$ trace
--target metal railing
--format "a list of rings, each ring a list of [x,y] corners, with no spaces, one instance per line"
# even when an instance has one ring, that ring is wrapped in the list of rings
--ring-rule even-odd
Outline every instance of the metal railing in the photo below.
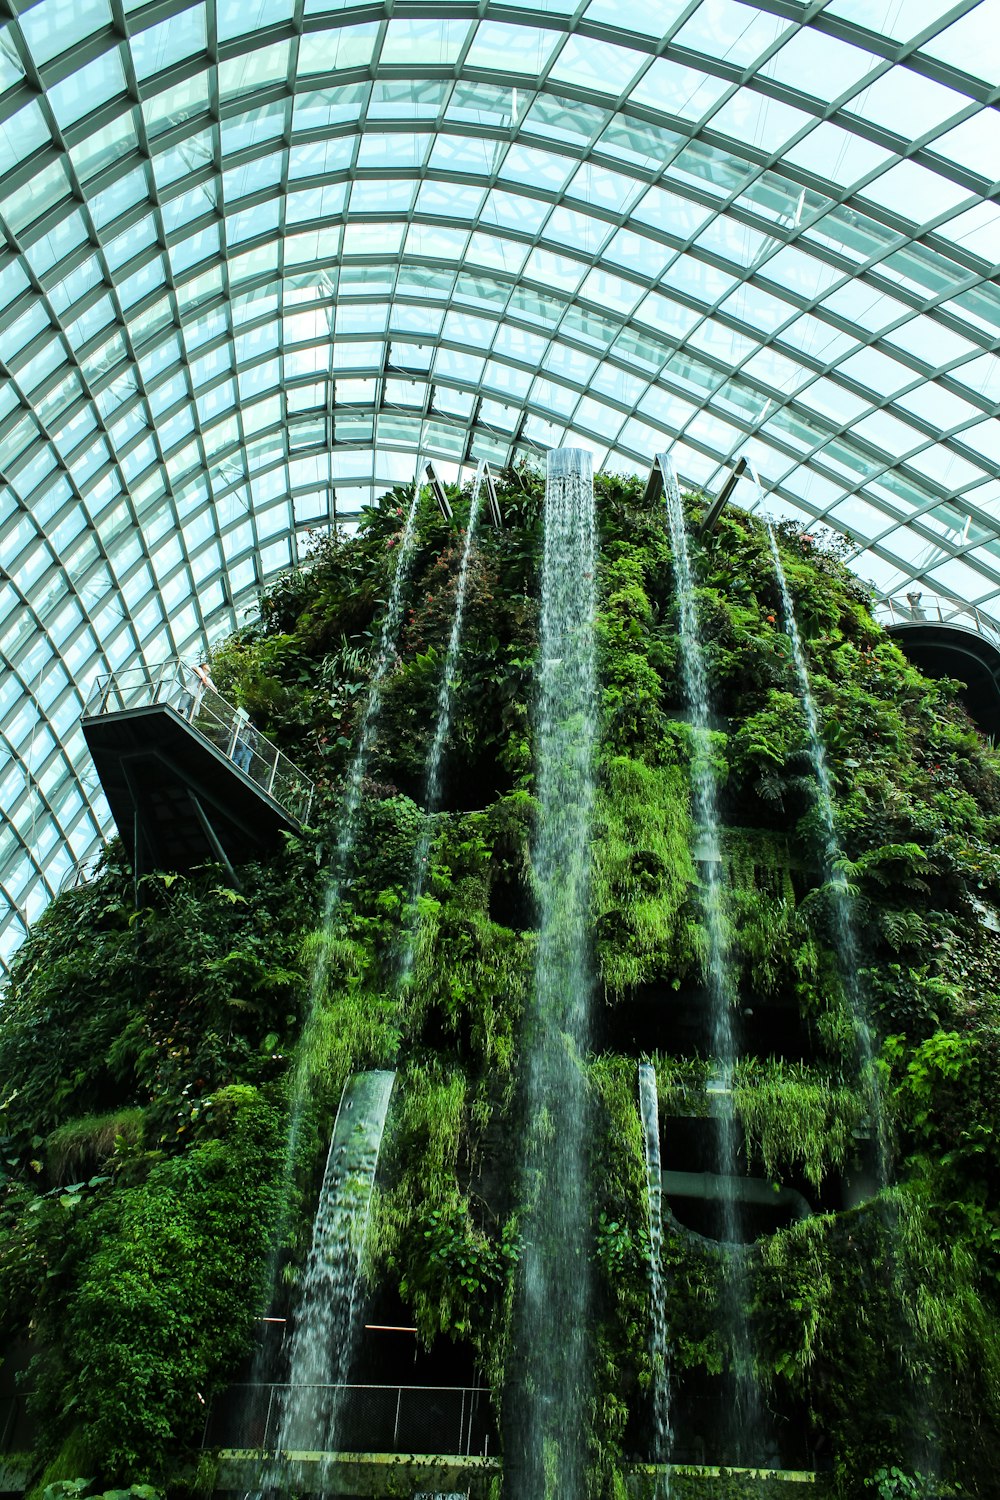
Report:
[[[887,628],[906,625],[941,624],[979,635],[1000,651],[1000,625],[972,605],[951,597],[914,592],[901,597],[888,597],[877,600],[873,606],[873,613],[877,621]]]
[[[200,734],[228,757],[251,780],[301,824],[307,822],[314,793],[313,782],[253,725],[245,711],[224,700],[206,675],[176,659],[154,666],[135,666],[115,673],[99,675],[84,711],[87,718],[156,705],[171,707]]]
[[[493,1425],[488,1390],[478,1387],[445,1387],[345,1384],[306,1385],[313,1410],[335,1410],[339,1452],[394,1453],[458,1456],[488,1456]],[[202,1447],[273,1452],[277,1449],[284,1393],[291,1388],[285,1384],[246,1383],[232,1386],[212,1404],[203,1435]],[[289,1448],[315,1451],[320,1436],[313,1431],[289,1439]]]
[[[58,887],[58,895],[87,884],[94,879],[102,850],[99,854],[71,866],[63,876]]]

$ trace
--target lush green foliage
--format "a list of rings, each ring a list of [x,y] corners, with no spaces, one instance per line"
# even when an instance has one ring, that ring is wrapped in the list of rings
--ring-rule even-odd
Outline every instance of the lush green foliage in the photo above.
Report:
[[[388,674],[345,899],[324,914],[325,882],[339,834],[339,794],[365,706],[381,612],[395,566],[407,494],[384,496],[352,539],[321,538],[310,563],[270,588],[257,619],[216,652],[214,679],[318,780],[316,823],[231,889],[214,869],[147,876],[134,909],[131,877],[114,848],[96,880],[53,903],[19,956],[0,1026],[0,1339],[31,1341],[32,1381],[52,1487],[88,1472],[97,1484],[182,1481],[193,1465],[204,1401],[231,1379],[269,1293],[281,1313],[291,1307],[336,1104],[349,1073],[373,1065],[399,1067],[365,1261],[370,1291],[400,1297],[426,1345],[469,1349],[501,1402],[519,1250],[519,1066],[535,950],[532,717],[542,482],[520,469],[502,477],[503,530],[482,526],[469,574],[464,640],[444,769],[445,804],[434,820],[420,900],[411,895],[427,760],[463,542],[424,501],[398,650]],[[873,1198],[853,1189],[870,1153],[869,1105],[838,957],[807,738],[768,543],[757,522],[731,511],[692,550],[717,719],[711,747],[723,818],[724,921],[738,999],[737,1031],[749,1042],[732,1093],[751,1175],[810,1200],[810,1217],[770,1224],[748,1256],[747,1296],[761,1378],[775,1407],[789,1406],[831,1469],[840,1495],[917,1495],[932,1461],[960,1493],[989,1496],[1000,1413],[1000,944],[980,916],[1000,902],[1000,782],[995,759],[954,703],[954,684],[924,680],[870,619],[863,590],[827,545],[794,526],[778,531],[806,649],[836,798],[837,825],[895,1153],[896,1185]],[[644,509],[638,483],[602,476],[597,484],[601,540],[597,633],[602,701],[592,903],[596,986],[590,1155],[595,1272],[592,1496],[620,1497],[627,1460],[646,1451],[650,1378],[646,1176],[634,1070],[640,1056],[656,1064],[665,1168],[685,1168],[684,1145],[710,1128],[712,1067],[697,1033],[705,948],[690,814],[690,738],[679,681],[672,564],[663,515]],[[664,1247],[675,1382],[710,1412],[725,1368],[723,1256],[685,1221],[691,1205],[672,1201]],[[406,983],[397,980],[402,949],[413,949]],[[453,496],[460,527],[469,495]]]

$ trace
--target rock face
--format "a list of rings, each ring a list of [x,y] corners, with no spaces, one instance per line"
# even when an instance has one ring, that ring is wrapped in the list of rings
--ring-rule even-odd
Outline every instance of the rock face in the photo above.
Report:
[[[550,837],[578,813],[565,793],[555,827],[544,774],[586,741],[588,704],[544,700],[578,642],[541,643],[544,476],[516,470],[497,483],[502,529],[483,516],[466,554],[469,493],[453,493],[450,524],[430,496],[387,495],[351,539],[322,539],[309,568],[283,578],[261,602],[261,616],[214,654],[213,681],[318,783],[313,825],[272,860],[241,866],[237,891],[212,868],[146,875],[135,910],[130,872],[113,846],[97,879],[55,900],[20,954],[0,1017],[3,1190],[0,1209],[0,1327],[11,1357],[32,1353],[33,1419],[24,1415],[24,1386],[6,1400],[32,1475],[94,1476],[94,1485],[193,1483],[200,1446],[250,1449],[272,1439],[289,1361],[276,1320],[295,1318],[337,1105],[351,1074],[396,1070],[356,1292],[364,1310],[340,1445],[371,1460],[308,1468],[376,1495],[400,1489],[504,1489],[510,1498],[752,1492],[757,1480],[705,1477],[690,1465],[821,1471],[834,1496],[989,1495],[1000,1427],[1000,934],[1000,784],[996,758],[957,705],[955,684],[925,680],[870,618],[866,592],[822,539],[778,526],[784,597],[765,529],[732,511],[704,538],[688,527],[690,597],[706,679],[697,723],[685,692],[675,558],[664,504],[644,505],[641,483],[596,476],[594,561],[576,581],[594,591],[593,787],[586,844],[552,862]],[[585,1395],[562,1426],[540,1419],[534,1452],[515,1451],[525,1391],[562,1365],[552,1329],[542,1364],[532,1346],[532,1269],[562,1235],[560,1297],[585,1325],[564,1330]],[[591,1003],[586,1029],[574,1030],[540,981],[544,942],[569,932]],[[545,1169],[567,1147],[578,1192],[569,1220],[546,1216]],[[658,1099],[661,1227],[650,1278],[649,1098]],[[712,953],[725,968],[727,1055],[721,1058]],[[563,911],[558,877],[579,857],[588,875]],[[698,776],[709,779],[718,834],[700,827]],[[733,1390],[754,1389],[753,1422],[732,1421]],[[445,661],[451,655],[447,737],[436,745]],[[402,575],[397,622],[384,640],[385,601]],[[424,807],[430,754],[439,755],[434,810]],[[342,869],[345,784],[355,823]],[[465,611],[456,658],[452,630],[460,579]],[[650,1474],[666,1439],[675,1475]],[[844,901],[853,924],[850,972],[845,972]],[[287,1483],[308,1488],[302,1457]]]

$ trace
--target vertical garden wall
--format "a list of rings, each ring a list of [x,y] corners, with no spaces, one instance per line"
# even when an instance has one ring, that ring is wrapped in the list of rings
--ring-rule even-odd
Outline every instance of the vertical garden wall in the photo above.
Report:
[[[314,825],[230,886],[215,867],[145,877],[135,909],[130,875],[113,845],[97,879],[55,901],[20,954],[0,1015],[0,1340],[34,1413],[30,1482],[91,1478],[95,1487],[148,1482],[177,1493],[212,1483],[201,1448],[207,1408],[252,1352],[260,1315],[292,1313],[330,1131],[345,1078],[361,1068],[398,1068],[364,1267],[372,1304],[413,1325],[436,1367],[489,1385],[496,1437],[526,1357],[510,1332],[522,1243],[515,1146],[525,1135],[521,1058],[536,946],[534,714],[543,482],[519,469],[499,484],[505,527],[483,525],[469,565],[464,637],[438,811],[419,898],[410,900],[426,769],[469,500],[456,494],[454,528],[422,501],[401,629],[390,664],[344,894],[324,923],[325,882],[338,838],[339,794],[358,728],[410,497],[387,495],[350,541],[318,540],[310,567],[282,579],[211,663],[215,682],[318,781]],[[722,831],[720,876],[738,1058],[729,1093],[742,1141],[742,1300],[763,1408],[756,1463],[824,1471],[834,1495],[990,1494],[1000,1421],[1000,1111],[999,782],[996,759],[955,704],[954,684],[924,680],[871,620],[864,591],[826,542],[789,527],[778,534],[822,726],[856,946],[891,1148],[889,1183],[879,1181],[871,1101],[840,961],[806,728],[766,534],[740,512],[692,547],[698,614],[714,702],[712,744]],[[595,1284],[586,1466],[592,1496],[618,1496],[652,1438],[647,1190],[636,1063],[656,1069],[667,1213],[663,1247],[676,1460],[727,1463],[725,1261],[713,1224],[713,1062],[704,1020],[703,853],[691,831],[691,734],[681,688],[672,564],[664,513],[644,507],[639,483],[597,478],[599,737],[591,923],[598,1012],[587,1071],[589,1229],[583,1246]],[[286,1161],[291,1078],[304,1084],[302,1124]],[[411,934],[412,964],[399,982],[399,952]]]

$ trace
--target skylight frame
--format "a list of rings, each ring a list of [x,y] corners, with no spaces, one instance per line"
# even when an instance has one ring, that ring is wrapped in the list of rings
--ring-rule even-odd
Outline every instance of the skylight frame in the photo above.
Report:
[[[987,602],[1000,596],[989,486],[996,467],[982,422],[1000,411],[1000,389],[976,389],[998,344],[993,264],[950,235],[949,224],[990,243],[966,206],[996,205],[996,186],[934,145],[999,101],[995,80],[974,78],[948,61],[948,26],[976,13],[977,0],[960,0],[917,36],[881,36],[843,15],[766,0],[742,6],[762,45],[712,56],[697,0],[677,5],[661,38],[586,0],[543,11],[486,0],[370,0],[329,13],[282,1],[271,24],[220,39],[217,0],[95,7],[98,27],[58,52],[31,53],[44,0],[18,18],[6,0],[0,108],[31,152],[0,177],[0,301],[7,275],[22,278],[0,320],[5,331],[32,312],[38,324],[0,367],[0,553],[14,604],[0,619],[18,694],[0,716],[0,735],[38,691],[26,662],[58,663],[68,680],[40,712],[62,750],[46,760],[47,777],[80,775],[66,719],[94,673],[154,653],[194,656],[231,627],[280,559],[300,561],[312,526],[349,523],[359,501],[399,478],[410,445],[456,476],[482,457],[540,456],[547,441],[582,441],[621,466],[648,469],[647,436],[674,437],[690,482],[712,485],[741,448],[758,444],[771,504],[822,522],[853,496],[883,519],[856,543],[905,587],[913,566],[888,548],[901,523],[923,544],[940,543],[935,513],[952,498],[945,466],[968,476],[966,512],[986,540],[945,542],[947,553],[974,566]],[[36,848],[34,875],[0,881],[36,906],[57,884],[51,828],[74,860],[87,860],[108,817],[95,786],[59,807],[26,785],[16,801],[17,864]],[[780,63],[782,49],[802,33],[866,55],[869,67],[832,99],[813,96]],[[866,90],[904,72],[954,108],[913,140],[866,112]],[[951,207],[918,225],[876,199],[885,164],[902,160],[950,185]],[[867,148],[868,175],[840,184],[809,163],[809,135],[830,124]],[[636,85],[659,60],[706,79],[704,105],[663,112]],[[481,27],[504,26],[529,50],[544,32],[544,72],[473,64]],[[755,146],[719,128],[735,98],[794,127]],[[898,316],[866,326],[833,304],[846,285],[893,297]],[[558,188],[502,179],[504,161],[523,143],[554,164]],[[381,55],[388,36],[439,21],[448,29],[444,52]],[[929,387],[964,404],[943,429],[905,398]],[[429,345],[426,369],[405,369],[405,412],[392,411],[399,347]],[[693,222],[648,223],[641,204],[663,189]],[[808,253],[818,295],[788,286],[786,247]],[[857,350],[893,360],[894,390],[858,376]],[[329,61],[334,40],[348,62],[334,79],[300,70],[300,51]],[[85,116],[63,102],[89,67],[98,93]],[[485,344],[472,357],[448,311],[477,319]],[[154,38],[176,44],[162,66],[134,65]],[[290,169],[328,139],[325,169],[302,176]],[[333,212],[292,224],[293,194]],[[336,385],[361,380],[370,399],[338,403]],[[0,909],[0,958],[21,919]],[[499,203],[524,211],[501,230],[488,216]],[[267,64],[255,93],[224,91]],[[570,52],[609,63],[565,73]],[[616,240],[644,253],[638,266],[609,251]],[[312,381],[321,400],[297,412],[297,394]],[[686,292],[671,284],[671,265],[694,272]],[[370,247],[398,228],[399,248],[385,255]],[[101,85],[100,59],[118,68],[113,87]],[[904,459],[886,445],[893,432],[908,436]],[[0,160],[10,160],[12,135],[0,125]],[[585,252],[565,240],[566,227],[579,226]],[[551,281],[587,289],[570,302]],[[300,110],[327,90],[328,111]],[[608,307],[612,286],[629,299],[617,312]],[[739,256],[741,245],[763,250],[756,265]],[[919,318],[922,343],[901,337]],[[885,416],[865,427],[853,410]],[[398,208],[376,211],[387,190]]]

